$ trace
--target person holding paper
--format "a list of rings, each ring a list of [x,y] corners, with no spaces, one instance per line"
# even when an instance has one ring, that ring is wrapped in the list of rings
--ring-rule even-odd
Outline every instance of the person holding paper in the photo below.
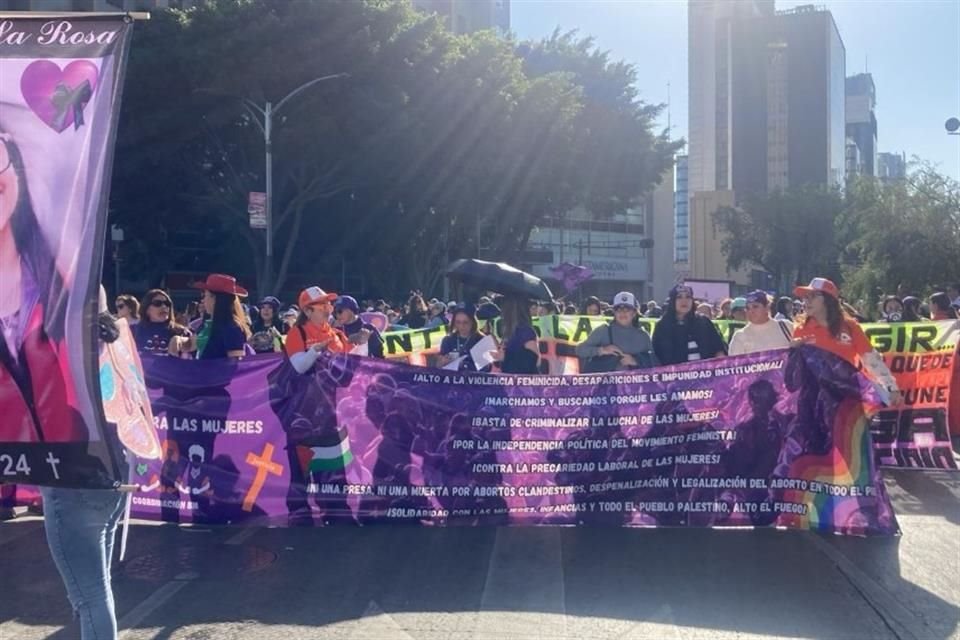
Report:
[[[441,341],[439,366],[444,367],[459,359],[458,371],[478,371],[470,352],[473,347],[485,337],[479,331],[477,320],[469,308],[465,307],[458,307],[453,310],[452,320],[453,331]]]

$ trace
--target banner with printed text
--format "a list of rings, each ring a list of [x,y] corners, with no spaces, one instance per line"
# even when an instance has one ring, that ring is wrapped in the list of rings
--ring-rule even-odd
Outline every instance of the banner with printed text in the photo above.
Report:
[[[97,306],[114,138],[131,25],[123,16],[72,17],[66,18],[0,17],[0,247],[0,329],[0,482],[81,487],[106,487],[118,481],[117,448],[111,445],[113,434],[105,432],[98,373]]]
[[[869,323],[862,325],[876,350],[882,354],[904,393],[902,403],[879,412],[871,422],[878,459],[881,465],[906,468],[958,469],[950,439],[950,424],[960,425],[960,415],[952,415],[949,404],[958,402],[951,389],[960,388],[960,363],[956,357],[960,338],[960,321],[951,321],[908,323]],[[534,327],[540,338],[543,373],[572,374],[580,371],[575,347],[587,338],[592,331],[609,323],[611,318],[600,316],[548,316],[534,319]],[[442,328],[385,333],[384,338],[387,358],[424,366],[434,365],[444,333]],[[745,323],[735,321],[714,321],[716,326],[726,343]],[[656,319],[639,318],[639,326],[652,335],[656,327]]]
[[[327,356],[306,374],[298,374],[282,356],[266,355],[235,361],[189,361],[154,356],[143,361],[165,457],[160,461],[139,460],[133,474],[144,490],[133,497],[134,517],[192,522],[300,525],[335,523],[410,523],[428,525],[602,525],[648,527],[669,526],[783,526],[858,535],[893,534],[898,528],[873,460],[865,404],[876,402],[871,386],[852,366],[818,349],[804,348],[627,373],[580,376],[534,376],[461,374],[353,356]]]

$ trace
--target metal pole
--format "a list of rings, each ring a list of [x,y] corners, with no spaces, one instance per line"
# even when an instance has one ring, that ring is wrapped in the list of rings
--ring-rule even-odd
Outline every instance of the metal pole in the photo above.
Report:
[[[120,270],[119,247],[119,243],[114,241],[114,261],[115,293],[115,297],[121,295],[120,286]]]
[[[265,165],[266,192],[265,201],[266,227],[266,258],[265,273],[267,282],[260,285],[265,289],[272,286],[273,234],[272,205],[272,103],[268,101],[265,106],[264,115]]]

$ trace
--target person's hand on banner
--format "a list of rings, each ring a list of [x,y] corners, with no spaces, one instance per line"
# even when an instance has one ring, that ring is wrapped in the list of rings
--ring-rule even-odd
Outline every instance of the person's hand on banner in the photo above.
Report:
[[[324,351],[332,340],[332,338],[327,338],[315,344],[311,347],[315,352],[320,353]]]
[[[632,355],[628,354],[623,354],[620,359],[621,364],[631,367],[637,367],[639,366],[637,361]]]

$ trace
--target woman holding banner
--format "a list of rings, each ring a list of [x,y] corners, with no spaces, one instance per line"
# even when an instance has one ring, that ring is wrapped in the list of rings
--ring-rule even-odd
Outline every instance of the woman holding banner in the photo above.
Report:
[[[269,375],[271,404],[286,434],[290,481],[287,498],[290,525],[313,526],[313,515],[308,502],[309,484],[319,488],[321,483],[343,485],[346,480],[346,467],[353,460],[347,431],[338,424],[336,405],[336,388],[350,384],[352,377],[350,364],[343,359],[331,363],[329,367],[315,366],[323,353],[346,354],[354,347],[345,333],[330,324],[333,303],[338,297],[336,293],[328,293],[318,287],[311,287],[301,292],[298,300],[301,311],[297,322],[288,333],[285,348],[288,360]],[[334,519],[353,518],[345,498],[315,495],[324,523]]]
[[[860,326],[841,309],[839,289],[832,281],[819,277],[813,279],[809,285],[795,288],[795,295],[803,300],[805,315],[798,319],[798,323],[793,336],[803,342],[831,352],[856,367],[863,367],[877,386],[884,404],[895,405],[900,403],[900,393],[896,381],[880,355],[873,348]]]
[[[653,334],[653,345],[656,356],[661,364],[669,365],[726,356],[726,345],[713,323],[710,319],[695,314],[693,290],[686,285],[677,285],[669,292],[669,303]]]

